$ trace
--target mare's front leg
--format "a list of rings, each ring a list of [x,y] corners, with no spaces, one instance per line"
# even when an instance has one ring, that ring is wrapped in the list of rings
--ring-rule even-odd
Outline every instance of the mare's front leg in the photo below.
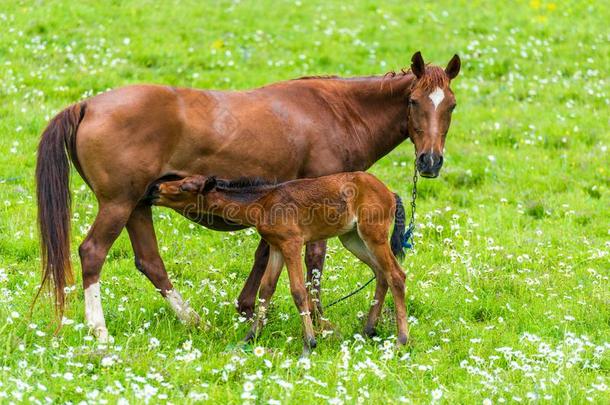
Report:
[[[127,228],[132,246],[135,256],[135,264],[137,269],[145,275],[168,302],[180,320],[186,324],[195,326],[200,323],[201,318],[182,297],[178,291],[174,288],[169,278],[163,262],[159,254],[157,241],[153,225],[152,218],[151,207],[140,205],[134,209],[127,223]]]
[[[300,240],[295,241],[284,242],[280,247],[283,256],[287,266],[290,283],[291,292],[296,306],[302,318],[304,337],[304,346],[303,355],[307,356],[317,344],[314,334],[313,326],[310,314],[308,296],[304,281],[301,252],[304,243]]]
[[[261,282],[262,278],[266,268],[269,256],[269,244],[263,239],[261,239],[255,253],[255,259],[251,271],[241,292],[238,298],[237,309],[238,313],[245,315],[248,319],[253,318],[256,298]]]
[[[245,337],[244,341],[248,342],[255,338],[260,332],[260,330],[265,322],[267,310],[270,304],[270,301],[275,291],[277,284],[284,262],[281,252],[277,248],[271,247],[267,266],[260,286],[259,297],[260,302],[257,313],[250,331]]]
[[[309,292],[311,300],[314,304],[310,309],[314,321],[320,325],[325,329],[332,329],[332,326],[323,317],[323,309],[320,296],[321,288],[321,279],[327,246],[327,241],[323,241],[311,242],[306,244],[305,261],[307,272],[307,282],[309,286]]]
[[[106,343],[110,340],[105,321],[101,300],[100,276],[103,264],[110,248],[127,222],[133,209],[134,205],[127,203],[123,204],[100,202],[99,210],[95,220],[85,239],[79,247],[79,253],[81,261],[85,303],[85,316],[87,324],[100,343]]]

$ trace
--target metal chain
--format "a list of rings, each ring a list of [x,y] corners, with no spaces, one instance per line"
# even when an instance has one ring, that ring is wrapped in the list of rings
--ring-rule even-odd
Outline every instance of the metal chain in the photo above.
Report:
[[[416,200],[417,196],[417,183],[418,179],[417,160],[417,152],[415,152],[414,166],[413,183],[412,193],[411,208],[411,215],[409,224],[405,234],[405,238],[404,245],[407,248],[413,248],[413,235],[415,227]],[[376,276],[374,276],[364,284],[358,288],[347,295],[340,298],[332,302],[326,306],[327,309],[345,300],[358,293],[375,280]]]
[[[409,224],[407,229],[406,236],[406,240],[405,242],[409,245],[405,247],[412,248],[413,246],[413,234],[415,230],[416,201],[417,197],[417,184],[418,180],[417,159],[417,152],[415,152],[414,166],[413,183],[412,193],[411,208],[411,215]]]

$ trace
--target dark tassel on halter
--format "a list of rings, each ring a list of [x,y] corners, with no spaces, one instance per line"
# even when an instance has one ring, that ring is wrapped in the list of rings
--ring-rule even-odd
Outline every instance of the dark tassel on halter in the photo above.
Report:
[[[415,225],[411,224],[406,231],[402,242],[402,246],[407,249],[412,249],[413,247],[413,238],[414,226]]]

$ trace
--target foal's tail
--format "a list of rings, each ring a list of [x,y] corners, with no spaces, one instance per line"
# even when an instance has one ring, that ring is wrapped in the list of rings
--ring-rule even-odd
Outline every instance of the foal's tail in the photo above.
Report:
[[[391,249],[394,255],[399,259],[404,258],[405,254],[403,242],[405,237],[406,220],[405,211],[402,200],[398,194],[394,194],[396,202],[395,223],[393,231],[390,239]]]
[[[55,308],[60,320],[63,315],[65,298],[64,288],[73,281],[73,276],[70,259],[70,237],[71,197],[69,187],[70,164],[69,157],[76,163],[75,145],[77,129],[85,114],[86,104],[83,102],[66,108],[52,119],[43,133],[38,148],[36,170],[36,187],[38,210],[38,221],[40,236],[42,267],[43,271],[41,285],[34,299],[34,303],[44,287],[50,284],[53,288],[55,301]]]

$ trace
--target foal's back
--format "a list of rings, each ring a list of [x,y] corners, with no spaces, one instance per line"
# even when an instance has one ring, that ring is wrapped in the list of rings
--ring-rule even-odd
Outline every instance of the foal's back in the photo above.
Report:
[[[258,202],[264,206],[264,215],[257,227],[264,238],[273,235],[289,235],[295,232],[300,233],[305,242],[326,239],[344,234],[355,229],[358,223],[364,220],[390,224],[394,214],[395,206],[394,195],[381,181],[371,174],[364,172],[347,172],[315,178],[295,180],[280,184]]]

